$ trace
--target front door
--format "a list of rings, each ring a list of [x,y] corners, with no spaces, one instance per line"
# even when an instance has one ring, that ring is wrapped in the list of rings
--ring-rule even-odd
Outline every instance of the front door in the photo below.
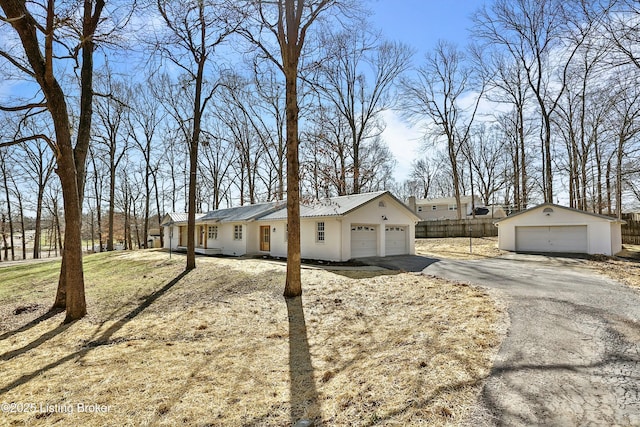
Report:
[[[262,251],[266,252],[270,251],[270,226],[261,226],[260,229],[260,251]]]

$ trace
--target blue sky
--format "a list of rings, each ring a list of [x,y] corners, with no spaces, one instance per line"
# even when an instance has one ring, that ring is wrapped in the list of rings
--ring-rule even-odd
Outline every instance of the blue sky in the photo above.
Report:
[[[485,3],[485,0],[372,0],[369,5],[374,13],[370,18],[374,25],[380,28],[385,38],[404,42],[416,49],[415,63],[420,64],[425,53],[431,50],[439,39],[455,42],[462,48],[468,43],[469,31],[472,24],[471,19],[472,14]],[[396,113],[389,111],[384,114],[387,126],[383,136],[398,162],[395,172],[396,181],[401,182],[408,178],[412,161],[418,157],[422,157],[421,140],[422,135],[417,130],[406,125]]]
[[[421,56],[433,47],[438,39],[443,39],[455,42],[462,47],[467,43],[468,30],[471,26],[471,14],[484,4],[485,0],[456,0],[452,1],[440,0],[372,0],[370,6],[375,13],[371,17],[372,22],[381,29],[387,38],[402,41],[415,47]]]

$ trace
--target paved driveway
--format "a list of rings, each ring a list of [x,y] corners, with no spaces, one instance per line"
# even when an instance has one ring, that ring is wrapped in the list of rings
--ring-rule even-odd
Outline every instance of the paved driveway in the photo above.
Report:
[[[484,389],[472,425],[621,426],[640,426],[640,294],[583,268],[580,260],[514,255],[509,257],[466,261],[442,260],[432,263],[423,270],[424,274],[501,289],[507,297],[511,326]]]

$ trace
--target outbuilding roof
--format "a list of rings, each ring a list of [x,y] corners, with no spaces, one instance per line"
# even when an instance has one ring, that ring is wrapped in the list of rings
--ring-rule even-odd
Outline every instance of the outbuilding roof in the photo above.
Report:
[[[562,209],[573,212],[578,214],[590,216],[602,219],[611,222],[618,222],[622,224],[626,224],[626,221],[616,218],[604,215],[594,213],[573,208],[551,203],[544,203],[513,214],[506,217],[498,220],[493,223],[498,225],[498,223],[505,222],[510,220],[514,218],[528,213],[534,210],[548,208],[553,208]]]

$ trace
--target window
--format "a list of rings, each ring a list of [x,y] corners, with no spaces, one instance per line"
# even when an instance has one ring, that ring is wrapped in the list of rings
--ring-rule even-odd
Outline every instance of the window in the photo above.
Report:
[[[437,210],[437,206],[435,205],[432,206],[432,211],[436,211]]]
[[[242,225],[234,225],[234,240],[242,240],[243,236],[242,235],[243,230]]]
[[[324,242],[325,240],[325,223],[323,222],[317,222],[316,225],[316,241],[319,242]]]
[[[418,206],[417,209],[418,212],[422,212],[422,206]]]
[[[449,211],[453,211],[457,210],[457,205],[449,205],[448,209]]]
[[[208,226],[208,239],[218,240],[218,226]]]

